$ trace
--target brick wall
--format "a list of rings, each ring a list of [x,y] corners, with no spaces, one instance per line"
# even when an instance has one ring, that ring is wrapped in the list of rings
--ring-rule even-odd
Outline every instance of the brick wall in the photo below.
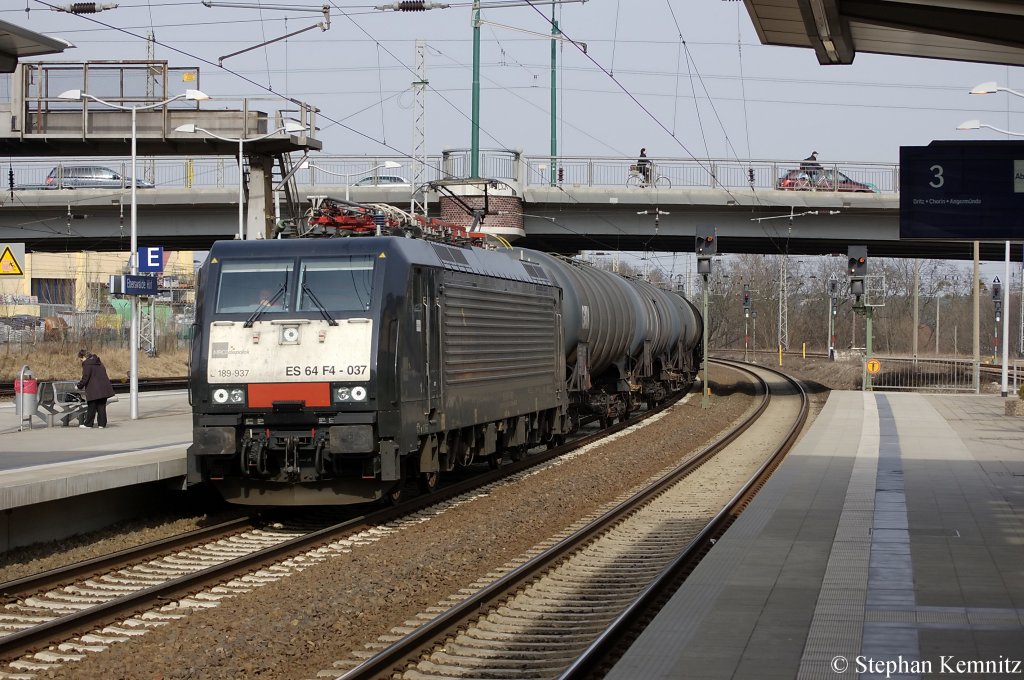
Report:
[[[513,196],[490,196],[487,203],[490,214],[484,216],[483,226],[498,231],[523,229],[522,204],[522,198]],[[459,203],[450,197],[442,196],[439,200],[441,219],[468,228],[472,226],[473,219]],[[461,199],[473,209],[484,208],[484,196],[465,196]]]

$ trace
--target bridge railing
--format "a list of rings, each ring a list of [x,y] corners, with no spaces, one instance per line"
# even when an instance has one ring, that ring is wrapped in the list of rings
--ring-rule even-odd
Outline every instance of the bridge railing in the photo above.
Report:
[[[650,158],[654,177],[665,176],[674,188],[776,189],[780,179],[801,166],[802,160],[754,160]],[[630,166],[636,163],[636,158],[624,159],[620,157],[560,157],[552,164],[550,157],[524,157],[526,168],[523,179],[524,184],[533,186],[551,184],[551,166],[555,166],[555,184],[560,186],[603,187],[625,186],[630,173]],[[839,173],[880,193],[898,192],[899,165],[894,163],[851,162],[821,163],[823,174],[840,178]],[[809,190],[819,191],[844,190],[840,182],[824,182],[809,186]]]
[[[635,159],[618,157],[560,157],[553,165],[549,156],[522,156],[515,152],[497,150],[481,152],[481,176],[505,181],[523,188],[550,185],[554,164],[555,185],[568,189],[575,187],[624,187]],[[753,160],[651,158],[654,175],[667,177],[673,189],[769,190],[777,188],[779,179],[800,167],[801,160]],[[159,188],[230,188],[238,186],[238,162],[230,156],[205,156],[201,157],[139,157],[138,175],[154,183]],[[342,156],[316,154],[311,156],[312,166],[298,170],[295,176],[301,191],[325,186],[338,187],[348,183],[353,186],[362,178],[396,175],[410,181],[415,176],[413,161],[407,157],[369,156]],[[12,159],[16,187],[35,188],[45,185],[46,176],[60,161],[65,165],[100,165],[116,170],[125,178],[131,175],[130,158],[95,157],[68,159]],[[893,193],[899,190],[899,165],[894,163],[841,162],[821,164],[824,173],[839,173],[880,193]],[[469,171],[468,153],[449,151],[442,155],[428,156],[422,177],[424,182],[465,177]],[[399,162],[399,169],[382,169],[385,161]],[[807,190],[831,191],[827,183]]]

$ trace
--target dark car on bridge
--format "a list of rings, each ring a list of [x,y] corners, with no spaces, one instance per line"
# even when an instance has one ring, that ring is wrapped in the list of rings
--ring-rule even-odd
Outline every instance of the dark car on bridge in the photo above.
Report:
[[[89,165],[80,166],[60,166],[53,168],[47,176],[45,182],[45,188],[131,188],[131,177],[124,177],[108,167]],[[153,188],[154,184],[145,180],[136,179],[136,188]]]
[[[834,169],[824,169],[813,171],[801,169],[793,169],[778,179],[775,187],[780,190],[856,192],[876,193],[878,189],[874,185],[857,181]]]

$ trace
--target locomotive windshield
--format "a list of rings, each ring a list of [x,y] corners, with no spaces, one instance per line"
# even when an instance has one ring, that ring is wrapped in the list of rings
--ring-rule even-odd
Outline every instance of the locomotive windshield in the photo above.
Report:
[[[366,311],[370,308],[375,258],[371,256],[352,256],[337,258],[320,258],[303,260],[300,264],[298,289],[299,293],[298,311],[307,311],[316,312],[320,310],[318,303],[322,304],[324,309],[334,312]]]
[[[287,285],[293,266],[293,261],[289,260],[258,262],[236,262],[224,261],[221,266],[216,306],[216,313],[252,313],[259,309],[268,312],[288,311],[291,297],[288,293],[280,294],[282,287],[287,291]]]

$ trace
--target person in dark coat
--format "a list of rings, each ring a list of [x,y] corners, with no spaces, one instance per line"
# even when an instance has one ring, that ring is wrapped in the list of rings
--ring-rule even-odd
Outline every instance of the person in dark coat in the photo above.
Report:
[[[642,174],[645,183],[649,184],[651,179],[651,163],[646,154],[646,148],[641,148],[637,162],[638,170]]]
[[[816,178],[823,168],[817,161],[817,151],[813,151],[810,156],[804,159],[800,166],[801,170],[812,178]]]
[[[85,419],[79,427],[86,428],[91,428],[95,419],[100,430],[107,426],[106,404],[108,399],[115,394],[105,368],[99,358],[85,349],[81,349],[78,354],[78,358],[82,362],[83,372],[81,380],[77,384],[78,388],[84,390],[87,402],[87,410]]]

